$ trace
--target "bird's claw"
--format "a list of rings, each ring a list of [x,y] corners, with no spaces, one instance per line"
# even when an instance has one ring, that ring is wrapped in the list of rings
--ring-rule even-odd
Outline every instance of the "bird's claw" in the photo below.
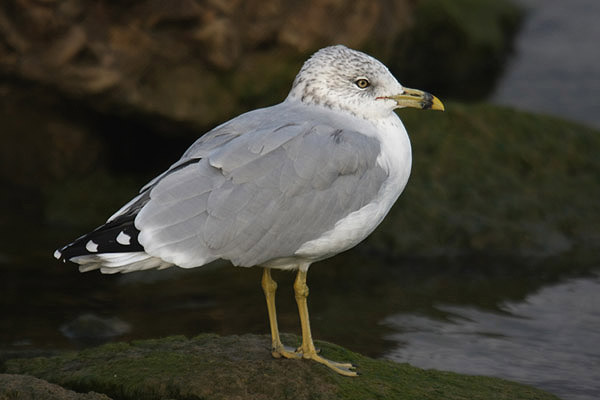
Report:
[[[286,346],[282,345],[273,345],[271,354],[275,358],[280,358],[295,359],[299,359],[303,357],[302,353],[298,351],[299,349],[294,350],[293,348]]]
[[[298,359],[307,359],[315,361],[328,367],[341,375],[350,376],[355,376],[360,375],[355,370],[357,366],[351,363],[338,362],[327,359],[319,355],[321,349],[318,349],[303,351],[302,346],[294,350],[293,348],[279,344],[273,345],[271,354],[275,358]]]
[[[309,352],[302,355],[303,359],[310,359],[326,366],[338,373],[345,376],[356,376],[359,374],[353,369],[357,369],[355,365],[351,363],[337,362],[329,360],[317,354],[317,352]]]

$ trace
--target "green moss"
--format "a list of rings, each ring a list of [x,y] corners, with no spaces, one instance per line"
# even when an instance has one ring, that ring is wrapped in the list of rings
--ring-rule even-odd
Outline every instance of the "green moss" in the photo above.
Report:
[[[362,375],[356,378],[341,377],[323,366],[311,361],[272,359],[268,350],[270,339],[264,336],[249,335],[220,337],[215,335],[202,335],[189,340],[179,336],[164,339],[110,344],[76,353],[71,352],[57,357],[11,360],[7,362],[8,372],[32,375],[77,391],[97,391],[121,399],[226,399],[233,398],[256,399],[272,398],[285,399],[441,399],[557,399],[543,391],[495,378],[467,376],[453,373],[419,369],[409,365],[371,359],[326,342],[317,342],[326,358],[355,362]],[[284,334],[286,343],[299,343],[299,337]]]
[[[448,103],[446,113],[431,113],[402,111],[401,116],[410,134],[414,150],[412,175],[405,191],[387,218],[371,239],[373,243],[397,254],[421,255],[479,253],[491,255],[534,256],[555,256],[577,251],[587,251],[597,255],[597,239],[600,235],[600,185],[597,178],[600,174],[600,134],[596,130],[554,118],[526,113],[489,105],[465,105]]]

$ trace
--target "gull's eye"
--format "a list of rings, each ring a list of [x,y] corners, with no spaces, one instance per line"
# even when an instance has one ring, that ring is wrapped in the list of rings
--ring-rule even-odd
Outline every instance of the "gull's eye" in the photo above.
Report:
[[[370,82],[366,79],[364,78],[360,78],[355,81],[356,86],[362,89],[364,89],[370,86]]]

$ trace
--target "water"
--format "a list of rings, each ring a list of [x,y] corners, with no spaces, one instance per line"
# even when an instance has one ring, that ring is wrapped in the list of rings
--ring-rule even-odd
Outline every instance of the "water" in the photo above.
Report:
[[[398,314],[387,319],[387,323],[399,330],[391,339],[397,342],[397,348],[385,356],[394,359],[402,359],[423,367],[444,369],[467,373],[500,376],[544,388],[566,399],[588,400],[600,398],[600,311],[600,280],[596,277],[570,280],[544,288],[529,295],[523,302],[504,302],[499,305],[501,313],[493,313],[474,307],[458,307],[440,304],[439,309],[447,318],[437,319],[419,315]],[[596,0],[518,0],[529,12],[516,43],[516,52],[491,99],[494,102],[536,112],[558,116],[600,128],[600,53],[598,45],[600,41],[600,3]]]
[[[492,101],[528,110],[559,116],[600,128],[600,25],[597,21],[600,17],[600,2],[596,0],[518,0],[530,13],[517,40],[515,58],[509,63],[505,76],[501,79],[496,92],[492,97]]]
[[[473,306],[460,306],[441,304],[436,306],[444,318],[436,318],[415,314],[399,314],[388,317],[385,322],[399,332],[388,337],[397,343],[396,348],[386,353],[386,358],[409,363],[424,368],[433,368],[477,375],[497,376],[543,388],[566,399],[577,400],[596,399],[600,392],[600,275],[587,278],[571,279],[559,284],[549,286],[529,295],[523,302],[502,302],[495,313]]]

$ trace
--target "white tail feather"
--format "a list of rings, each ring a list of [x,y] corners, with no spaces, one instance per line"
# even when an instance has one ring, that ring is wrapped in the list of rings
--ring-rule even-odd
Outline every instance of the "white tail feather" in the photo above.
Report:
[[[69,260],[80,265],[79,268],[80,272],[87,272],[93,270],[98,269],[105,274],[124,273],[152,269],[164,269],[174,265],[156,257],[151,256],[143,252],[127,252],[123,253],[104,253],[74,257]]]

